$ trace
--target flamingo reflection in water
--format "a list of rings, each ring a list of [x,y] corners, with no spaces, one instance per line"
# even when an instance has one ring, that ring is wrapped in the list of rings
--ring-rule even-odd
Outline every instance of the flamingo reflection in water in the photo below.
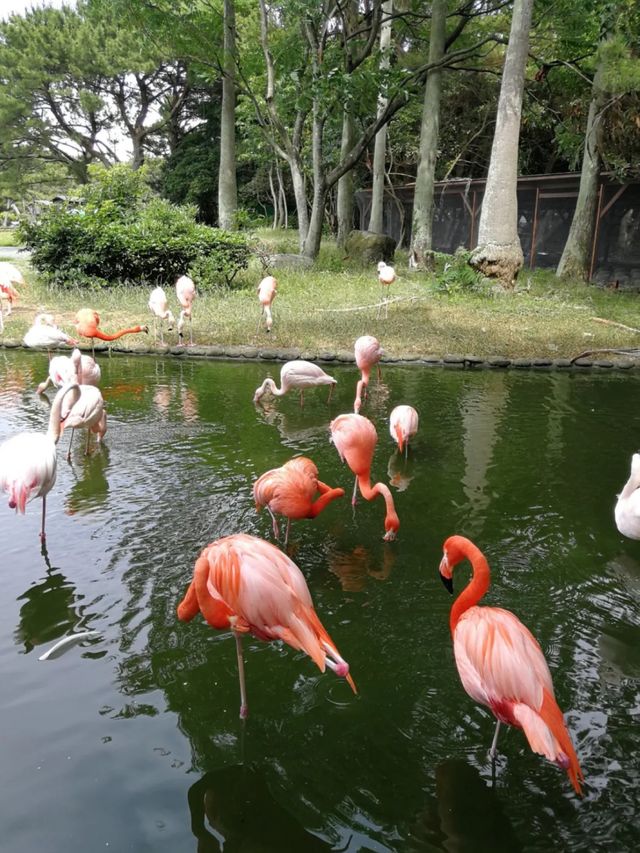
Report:
[[[372,553],[361,544],[348,551],[342,551],[336,550],[329,554],[329,570],[338,577],[343,591],[348,592],[359,592],[365,589],[369,578],[379,581],[386,580],[390,575],[396,559],[394,549],[382,547],[382,562],[381,566]]]
[[[200,611],[208,624],[217,629],[231,629],[235,636],[241,697],[240,717],[245,719],[248,714],[241,640],[243,634],[250,633],[262,640],[282,640],[293,648],[309,655],[323,673],[328,665],[339,677],[345,677],[355,694],[356,688],[347,665],[316,614],[304,576],[298,567],[275,546],[259,538],[245,534],[235,534],[218,540],[205,547],[195,564],[193,580],[177,610],[178,619],[190,622]]]

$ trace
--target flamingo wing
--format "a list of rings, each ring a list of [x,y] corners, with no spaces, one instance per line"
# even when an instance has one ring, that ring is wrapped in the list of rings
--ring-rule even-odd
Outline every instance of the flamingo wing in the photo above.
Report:
[[[46,435],[37,433],[21,433],[4,442],[0,447],[0,489],[8,494],[10,507],[21,513],[25,512],[26,503],[35,498],[48,493],[55,483],[57,468],[57,463],[55,445]]]

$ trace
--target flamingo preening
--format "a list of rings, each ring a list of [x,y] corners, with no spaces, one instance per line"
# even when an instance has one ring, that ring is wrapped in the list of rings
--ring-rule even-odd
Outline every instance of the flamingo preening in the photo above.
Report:
[[[342,460],[346,462],[356,477],[352,500],[355,506],[357,487],[366,500],[371,500],[381,494],[385,501],[386,508],[384,541],[394,540],[400,524],[391,493],[388,487],[382,483],[376,483],[372,488],[370,480],[370,474],[374,451],[377,440],[377,433],[372,422],[363,416],[349,413],[339,416],[330,423],[331,438]]]
[[[241,699],[240,718],[247,718],[248,711],[241,640],[243,634],[250,633],[262,640],[282,640],[296,650],[305,651],[323,673],[327,666],[346,679],[355,694],[356,688],[346,663],[317,616],[303,573],[289,558],[275,546],[259,538],[245,534],[235,534],[220,539],[205,547],[195,564],[192,582],[177,609],[178,619],[189,622],[200,611],[207,623],[217,629],[231,630],[235,635]]]
[[[181,306],[181,309],[177,325],[178,337],[178,342],[180,346],[183,342],[183,331],[185,319],[189,319],[190,345],[193,345],[192,317],[193,303],[196,296],[196,291],[194,282],[188,275],[182,275],[176,282],[175,286],[177,299]]]
[[[51,355],[50,350],[64,344],[71,346],[75,346],[77,342],[55,325],[54,319],[51,314],[39,313],[34,319],[33,324],[25,334],[23,340],[24,345],[31,348],[46,348],[51,360]]]
[[[288,460],[284,465],[263,473],[253,485],[253,496],[258,512],[265,506],[272,518],[274,537],[279,539],[279,531],[275,513],[283,515],[287,518],[287,523],[284,546],[287,545],[291,520],[316,517],[330,502],[344,495],[343,488],[332,488],[318,480],[318,468],[308,457],[301,456]],[[317,491],[321,496],[314,500]]]
[[[400,453],[405,449],[405,454],[408,454],[408,448],[410,439],[417,433],[419,421],[418,414],[414,408],[408,405],[399,405],[394,408],[390,414],[389,425],[390,434],[393,440],[397,442]]]
[[[101,378],[101,368],[91,356],[82,353],[76,347],[69,356],[55,356],[49,362],[48,378],[37,386],[37,393],[42,394],[52,385],[58,388],[70,382],[75,382],[82,384],[98,386]]]
[[[439,569],[441,578],[449,592],[453,592],[453,568],[465,558],[471,562],[473,573],[471,581],[453,603],[450,614],[450,625],[456,663],[464,689],[475,701],[488,707],[498,720],[489,756],[494,758],[500,724],[504,723],[523,729],[531,749],[566,770],[576,793],[581,794],[580,781],[584,779],[571,739],[556,701],[550,671],[538,642],[514,614],[502,608],[477,606],[490,585],[490,570],[485,556],[470,540],[460,536],[451,536],[445,541]]]
[[[8,439],[0,445],[0,489],[9,495],[9,507],[24,515],[27,502],[37,497],[42,497],[42,520],[40,537],[43,544],[46,539],[45,525],[46,517],[46,496],[55,484],[57,473],[57,462],[56,447],[61,431],[61,418],[63,405],[69,393],[72,404],[80,398],[80,388],[75,382],[64,386],[57,392],[51,407],[47,433],[31,432],[22,432]]]
[[[367,395],[367,391],[372,367],[377,364],[378,376],[378,380],[380,377],[380,370],[379,363],[383,353],[383,350],[378,340],[374,336],[366,335],[358,338],[355,343],[354,349],[356,364],[361,373],[361,378],[357,384],[355,401],[354,402],[354,412],[359,413],[362,402],[362,397]]]
[[[277,294],[277,281],[275,277],[271,276],[267,276],[261,280],[257,290],[261,309],[256,331],[256,335],[259,330],[262,318],[264,315],[267,333],[271,332],[273,321],[271,309],[272,304]]]
[[[163,336],[163,324],[166,319],[167,323],[167,331],[171,331],[175,322],[174,315],[168,307],[168,300],[165,292],[163,288],[159,286],[151,291],[148,302],[148,306],[153,315],[154,329],[154,338],[157,343],[158,337],[158,325],[159,329],[160,344],[164,343]]]
[[[330,386],[328,401],[330,401],[334,385],[337,384],[337,380],[325,372],[317,365],[311,362],[303,360],[295,360],[284,363],[280,372],[280,389],[271,378],[265,379],[261,386],[254,393],[253,402],[257,403],[265,393],[269,392],[275,396],[283,396],[292,388],[300,389],[300,404],[303,405],[304,399],[304,389],[327,384]]]

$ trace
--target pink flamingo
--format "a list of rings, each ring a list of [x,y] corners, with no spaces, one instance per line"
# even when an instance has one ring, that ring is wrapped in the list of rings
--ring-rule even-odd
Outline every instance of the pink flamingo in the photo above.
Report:
[[[248,713],[241,639],[243,634],[250,633],[262,640],[282,640],[296,650],[305,651],[323,673],[327,666],[346,679],[355,694],[356,688],[345,662],[316,614],[304,576],[298,567],[275,546],[259,538],[245,534],[235,534],[220,539],[205,547],[195,564],[193,579],[176,613],[181,621],[190,621],[200,611],[207,623],[216,629],[231,630],[235,636],[241,697],[240,718],[246,718]]]
[[[23,342],[27,347],[34,348],[46,348],[51,360],[51,355],[50,350],[57,347],[61,344],[66,344],[71,346],[75,346],[77,342],[56,326],[52,315],[41,313],[34,318],[34,323],[24,335]]]
[[[457,668],[464,688],[471,698],[490,709],[498,721],[489,755],[494,759],[500,723],[504,723],[523,729],[532,750],[565,769],[576,792],[581,795],[580,780],[584,779],[570,736],[555,698],[550,671],[538,642],[514,614],[502,608],[476,606],[490,585],[490,570],[485,556],[470,540],[460,536],[451,536],[445,541],[439,571],[446,588],[453,593],[453,568],[466,557],[471,563],[474,572],[471,581],[455,601],[450,611],[450,625]]]
[[[25,281],[23,276],[19,269],[12,264],[7,262],[0,262],[0,334],[4,329],[4,318],[2,304],[3,299],[7,300],[7,308],[6,315],[9,316],[12,311],[12,304],[19,298],[19,294],[14,285],[24,285]]]
[[[37,386],[37,393],[42,395],[51,385],[59,387],[70,382],[89,385],[98,386],[101,378],[101,369],[92,357],[81,353],[79,349],[75,348],[70,356],[57,356],[52,358],[49,363],[48,378]]]
[[[382,348],[378,340],[374,337],[369,335],[359,337],[356,341],[354,347],[356,364],[361,373],[361,379],[357,382],[356,397],[354,403],[354,412],[359,413],[362,402],[362,393],[366,398],[371,369],[374,365],[378,365],[378,380],[380,377],[380,371],[379,362],[383,353]]]
[[[181,306],[177,327],[178,333],[178,342],[180,346],[183,342],[183,336],[182,332],[184,327],[185,318],[189,320],[190,341],[190,345],[193,345],[192,319],[192,312],[193,302],[196,296],[196,291],[194,281],[188,276],[183,274],[176,282],[175,288],[177,298]]]
[[[384,301],[385,313],[385,318],[388,318],[388,303],[384,296],[385,287],[389,287],[396,279],[396,273],[393,266],[387,265],[385,261],[380,261],[377,266],[378,272],[378,279],[382,287],[382,297]],[[378,317],[380,316],[382,309],[382,301],[378,308]]]
[[[330,401],[334,385],[337,384],[337,380],[328,374],[315,364],[304,360],[295,360],[284,363],[280,372],[280,387],[279,389],[271,378],[265,379],[261,386],[254,393],[253,403],[257,403],[268,390],[275,396],[282,396],[294,387],[300,389],[300,404],[303,405],[303,396],[305,388],[323,385],[330,385],[328,401]]]
[[[392,410],[389,422],[390,435],[397,443],[401,454],[405,448],[405,453],[408,454],[408,448],[410,439],[417,433],[419,421],[418,414],[414,408],[408,405],[399,405]]]
[[[154,317],[154,336],[156,343],[158,338],[158,324],[159,328],[160,344],[164,343],[163,338],[163,321],[167,319],[167,330],[171,331],[175,322],[174,314],[169,310],[167,297],[163,288],[159,286],[152,290],[148,302],[148,306]]]
[[[291,519],[314,518],[332,501],[344,495],[342,487],[333,489],[322,482],[318,480],[318,470],[315,464],[306,457],[302,456],[293,458],[280,467],[267,471],[256,480],[253,486],[253,496],[258,512],[265,506],[272,518],[275,539],[280,537],[275,512],[284,515],[287,519],[287,523],[284,546],[288,543]],[[320,497],[314,501],[315,492],[320,492]]]
[[[51,407],[47,433],[31,432],[23,432],[5,441],[0,447],[0,490],[9,494],[9,507],[24,515],[27,502],[37,497],[42,497],[42,519],[40,537],[43,544],[46,539],[45,527],[46,513],[46,497],[55,483],[57,474],[57,463],[56,446],[60,436],[62,407],[67,394],[71,393],[73,402],[79,398],[79,388],[77,384],[69,384],[58,390]]]
[[[384,541],[394,540],[400,524],[389,487],[382,483],[377,483],[372,487],[370,481],[370,473],[377,436],[375,427],[371,421],[358,414],[342,414],[330,423],[331,438],[342,460],[346,462],[356,477],[351,504],[355,505],[358,486],[362,495],[367,500],[371,500],[380,494],[384,497],[386,508]]]
[[[148,333],[148,326],[144,325],[136,325],[132,327],[120,330],[112,334],[106,333],[99,328],[100,322],[100,316],[98,312],[93,309],[83,308],[76,313],[76,321],[75,328],[80,336],[91,339],[93,352],[95,338],[107,342],[114,341],[128,334]]]
[[[618,497],[614,512],[615,521],[618,531],[627,537],[636,540],[640,540],[640,454],[634,453],[632,457],[630,476]]]
[[[261,280],[257,290],[259,301],[261,305],[261,313],[258,322],[256,333],[257,334],[259,330],[261,321],[263,315],[265,316],[267,333],[271,332],[273,321],[271,307],[277,293],[277,281],[275,277],[271,276],[267,276]]]
[[[98,388],[88,385],[79,385],[80,397],[70,405],[66,401],[63,405],[61,418],[63,430],[71,426],[72,431],[67,454],[67,461],[71,460],[71,449],[75,429],[87,429],[86,452],[88,456],[90,435],[92,431],[100,435],[101,423],[104,411],[104,401],[101,393]],[[106,432],[106,420],[103,426]]]

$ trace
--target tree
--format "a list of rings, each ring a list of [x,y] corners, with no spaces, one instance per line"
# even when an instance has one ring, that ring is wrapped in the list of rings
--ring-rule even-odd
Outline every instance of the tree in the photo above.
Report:
[[[375,233],[383,234],[383,205],[386,170],[387,125],[383,124],[376,134],[374,144],[372,193],[371,198],[371,210],[368,231]],[[393,12],[393,0],[384,0],[382,7],[382,20],[380,32],[380,67],[382,82],[382,89],[378,96],[377,117],[383,114],[388,102],[385,91],[386,87],[384,77],[390,66],[391,24],[391,19]]]
[[[236,94],[236,28],[234,0],[224,0],[224,46],[222,92],[222,103],[220,127],[220,160],[218,184],[218,219],[220,228],[229,229],[235,228],[235,218],[237,210],[236,149],[235,130]]]
[[[518,210],[517,203],[518,151],[525,71],[529,47],[529,37],[534,0],[515,0],[513,8],[512,21],[504,65],[493,143],[478,232],[478,243],[469,262],[486,276],[498,278],[506,287],[512,286],[524,260],[517,229]]]

